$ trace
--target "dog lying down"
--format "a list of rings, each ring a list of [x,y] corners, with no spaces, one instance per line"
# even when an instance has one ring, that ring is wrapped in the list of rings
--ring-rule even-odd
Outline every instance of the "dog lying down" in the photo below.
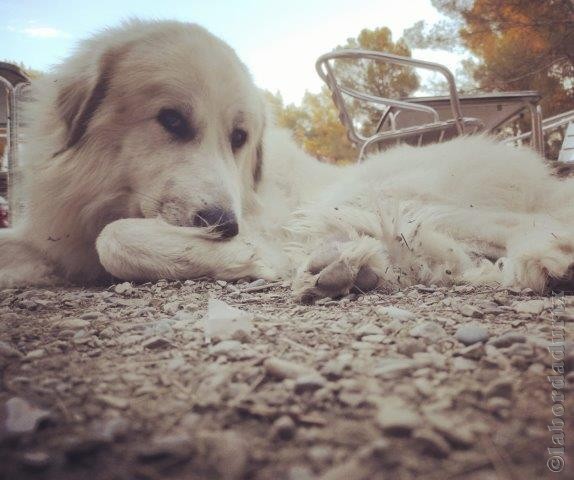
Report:
[[[5,287],[66,281],[92,283],[112,278],[139,281],[208,277],[227,280],[249,277],[271,279],[290,278],[297,297],[307,301],[377,288],[395,288],[411,284],[496,283],[516,287],[529,287],[540,292],[559,283],[571,283],[574,258],[574,184],[553,177],[538,156],[530,150],[510,148],[481,137],[469,137],[422,148],[401,147],[375,155],[359,166],[338,167],[321,163],[302,152],[285,132],[276,129],[266,117],[264,103],[247,70],[231,48],[199,26],[174,22],[130,22],[85,41],[75,54],[34,86],[35,100],[27,112],[26,144],[22,157],[26,212],[16,227],[0,236],[1,285]]]

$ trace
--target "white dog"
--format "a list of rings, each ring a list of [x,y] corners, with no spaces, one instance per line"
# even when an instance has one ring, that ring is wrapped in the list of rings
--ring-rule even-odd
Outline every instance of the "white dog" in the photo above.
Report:
[[[265,106],[247,71],[230,47],[198,26],[173,22],[131,22],[86,40],[76,54],[35,87],[36,100],[28,113],[27,145],[23,159],[26,214],[13,231],[0,237],[0,286],[54,282],[56,278],[88,283],[114,277],[127,280],[183,279],[206,276],[228,280],[244,277],[293,278],[295,291],[303,299],[343,295],[352,291],[417,283],[492,282],[543,290],[551,279],[569,281],[574,260],[572,182],[554,179],[534,152],[509,148],[478,137],[417,149],[402,147],[373,157],[359,167],[336,167],[318,162],[298,149],[287,135],[266,122]]]

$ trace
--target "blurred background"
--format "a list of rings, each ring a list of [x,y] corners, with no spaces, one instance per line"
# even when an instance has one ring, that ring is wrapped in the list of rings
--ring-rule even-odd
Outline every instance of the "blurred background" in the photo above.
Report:
[[[316,73],[314,64],[318,56],[337,48],[361,48],[389,52],[444,64],[454,72],[460,93],[536,90],[542,94],[541,106],[545,117],[574,108],[574,3],[570,0],[412,0],[405,2],[390,0],[344,0],[237,1],[149,0],[127,1],[101,0],[94,2],[24,0],[12,1],[1,0],[0,60],[17,64],[33,79],[43,74],[73,51],[74,45],[82,38],[130,17],[172,19],[199,23],[232,45],[251,71],[257,84],[265,91],[274,109],[279,124],[292,130],[298,142],[308,151],[324,161],[347,162],[357,157],[357,150],[348,140],[328,91]],[[446,94],[446,84],[436,75],[385,66],[367,65],[359,69],[342,63],[337,69],[347,84],[380,96],[399,98]],[[528,129],[529,119],[526,113],[507,128],[515,134]],[[368,130],[376,120],[368,111],[362,117],[361,129]],[[547,156],[552,157],[552,138],[547,138]]]

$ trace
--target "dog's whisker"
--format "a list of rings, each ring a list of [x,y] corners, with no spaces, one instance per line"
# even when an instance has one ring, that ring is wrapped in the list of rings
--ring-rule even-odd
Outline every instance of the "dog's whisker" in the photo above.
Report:
[[[150,200],[155,203],[159,205],[161,205],[161,200],[154,197],[148,194],[142,193],[144,192],[137,191],[133,190],[135,191],[131,191],[136,195],[138,195],[142,197]]]

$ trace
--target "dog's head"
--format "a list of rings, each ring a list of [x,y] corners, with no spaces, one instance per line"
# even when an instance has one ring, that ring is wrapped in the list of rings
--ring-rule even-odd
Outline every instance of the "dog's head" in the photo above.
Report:
[[[131,214],[152,217],[160,216],[171,224],[204,228],[216,237],[227,238],[236,235],[242,210],[256,187],[261,173],[261,141],[264,125],[264,109],[262,99],[247,70],[231,48],[199,26],[174,22],[144,22],[134,21],[118,29],[110,30],[87,41],[76,55],[61,69],[55,100],[61,147],[54,156],[63,155],[72,162],[104,162],[115,177],[119,176]]]

